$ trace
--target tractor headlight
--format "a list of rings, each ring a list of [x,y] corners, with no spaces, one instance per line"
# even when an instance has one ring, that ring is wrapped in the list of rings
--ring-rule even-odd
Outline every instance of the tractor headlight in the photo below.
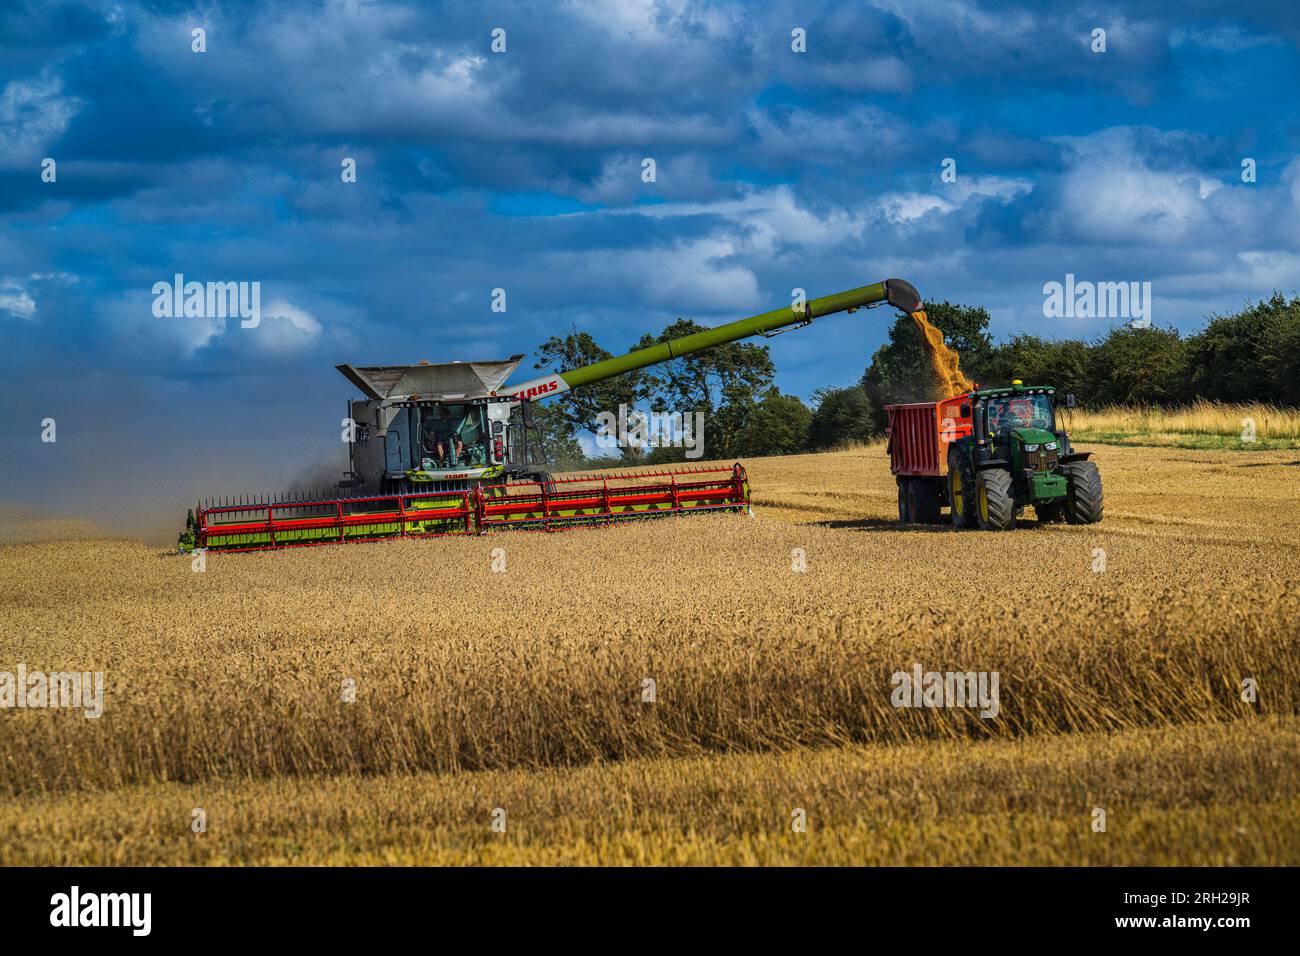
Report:
[[[1023,449],[1027,452],[1036,452],[1039,448],[1039,444],[1025,444]]]
[[[1058,450],[1058,443],[1054,441],[1046,443],[1043,447],[1047,450],[1052,451]]]

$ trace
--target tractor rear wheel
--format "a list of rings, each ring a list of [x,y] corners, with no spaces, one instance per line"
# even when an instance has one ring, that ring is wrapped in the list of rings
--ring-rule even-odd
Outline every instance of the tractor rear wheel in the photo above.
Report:
[[[1015,501],[1012,492],[1011,478],[1009,473],[1000,469],[992,468],[980,472],[976,480],[976,496],[979,527],[984,530],[1007,530],[1014,527],[1016,514]]]
[[[968,464],[961,453],[956,449],[951,449],[948,458],[948,497],[951,510],[951,519],[954,529],[975,528],[978,523],[976,507],[976,492],[975,483]]]
[[[908,510],[913,523],[930,524],[938,524],[941,518],[941,505],[937,488],[934,481],[925,478],[914,479],[909,483],[908,498]]]
[[[1103,493],[1099,469],[1095,463],[1087,460],[1072,462],[1062,467],[1067,477],[1069,490],[1065,508],[1065,518],[1071,524],[1090,524],[1100,522],[1103,516]]]

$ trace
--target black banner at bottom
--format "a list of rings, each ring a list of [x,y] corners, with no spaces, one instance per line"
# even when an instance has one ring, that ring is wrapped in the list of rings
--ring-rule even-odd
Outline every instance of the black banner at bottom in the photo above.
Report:
[[[76,935],[78,943],[275,942],[342,944],[409,932],[483,932],[483,941],[577,939],[679,942],[678,928],[697,944],[715,940],[731,947],[750,938],[771,945],[775,934],[794,933],[810,942],[828,932],[864,941],[934,942],[1117,938],[1188,941],[1193,936],[1231,947],[1261,930],[1270,935],[1285,927],[1291,872],[1271,869],[481,869],[340,868],[31,869],[0,869],[0,917],[10,940]]]

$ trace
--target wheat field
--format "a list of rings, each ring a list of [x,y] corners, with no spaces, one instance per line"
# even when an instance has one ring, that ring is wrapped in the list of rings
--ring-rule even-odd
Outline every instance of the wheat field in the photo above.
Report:
[[[1037,526],[1030,515],[1010,534],[897,527],[894,488],[879,444],[847,451],[749,462],[756,516],[696,516],[561,533],[360,544],[207,558],[205,571],[164,549],[86,534],[33,534],[0,546],[1,670],[104,671],[104,716],[89,720],[76,710],[0,709],[0,863],[1057,864],[1300,863],[1300,462],[1294,452],[1098,447],[1107,517],[1098,527]],[[913,668],[998,674],[999,711],[894,707],[890,676]]]
[[[1226,404],[1199,399],[1187,405],[1171,407],[1118,405],[1092,409],[1063,410],[1068,429],[1077,442],[1102,441],[1114,444],[1154,445],[1195,448],[1272,449],[1300,449],[1300,409],[1261,403]]]

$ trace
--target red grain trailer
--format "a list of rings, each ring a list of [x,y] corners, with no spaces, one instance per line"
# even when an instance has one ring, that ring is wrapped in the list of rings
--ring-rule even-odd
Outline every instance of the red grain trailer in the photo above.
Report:
[[[972,433],[972,399],[970,394],[963,394],[943,401],[888,405],[887,451],[890,456],[891,472],[897,479],[900,522],[938,523],[942,516],[942,508],[948,505],[947,480],[948,444]]]

